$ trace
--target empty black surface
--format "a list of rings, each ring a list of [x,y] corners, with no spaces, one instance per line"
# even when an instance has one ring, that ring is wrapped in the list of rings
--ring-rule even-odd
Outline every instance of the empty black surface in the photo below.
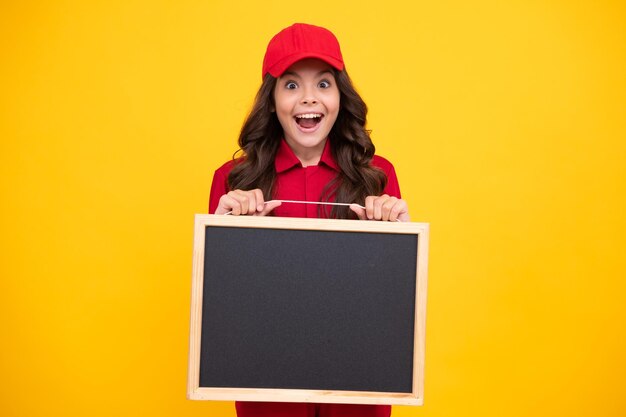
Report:
[[[307,389],[392,392],[412,392],[412,385],[416,258],[418,236],[401,234],[244,228],[234,227],[206,227],[200,371],[200,387],[215,387]]]

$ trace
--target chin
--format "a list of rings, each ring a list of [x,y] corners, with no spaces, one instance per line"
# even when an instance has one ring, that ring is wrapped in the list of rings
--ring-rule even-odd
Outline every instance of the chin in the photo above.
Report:
[[[306,148],[311,148],[311,149],[324,146],[327,135],[322,136],[310,137],[303,137],[300,135],[293,137],[294,142],[299,146]]]

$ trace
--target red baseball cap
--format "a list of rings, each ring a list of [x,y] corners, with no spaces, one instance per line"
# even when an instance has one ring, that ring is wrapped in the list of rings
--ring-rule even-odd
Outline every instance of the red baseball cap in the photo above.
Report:
[[[334,34],[325,28],[301,23],[297,23],[284,29],[273,37],[269,43],[264,57],[262,77],[269,73],[276,78],[280,77],[284,71],[297,61],[307,58],[319,58],[338,70],[343,70],[344,64],[339,43]]]

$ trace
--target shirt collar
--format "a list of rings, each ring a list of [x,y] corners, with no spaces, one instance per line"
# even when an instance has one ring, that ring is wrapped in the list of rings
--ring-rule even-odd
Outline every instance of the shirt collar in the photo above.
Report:
[[[275,168],[277,173],[283,172],[297,165],[301,165],[300,161],[284,139],[282,139],[275,158]],[[339,168],[335,160],[332,155],[330,143],[330,140],[327,140],[320,159],[320,162],[339,172]]]

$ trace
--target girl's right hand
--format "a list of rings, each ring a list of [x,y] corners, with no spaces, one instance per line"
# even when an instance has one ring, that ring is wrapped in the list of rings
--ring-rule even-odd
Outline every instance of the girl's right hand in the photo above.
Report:
[[[264,216],[268,214],[275,208],[281,205],[281,201],[271,201],[266,204],[264,200],[262,191],[258,189],[248,191],[238,190],[231,191],[221,197],[219,201],[218,206],[215,211],[215,214],[224,214],[229,213],[233,215],[251,215]]]

